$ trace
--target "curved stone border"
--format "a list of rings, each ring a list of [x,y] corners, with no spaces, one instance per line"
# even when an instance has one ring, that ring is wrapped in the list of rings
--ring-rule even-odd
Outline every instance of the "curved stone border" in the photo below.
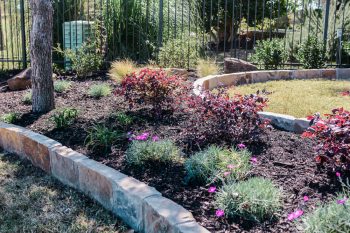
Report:
[[[93,198],[122,219],[135,230],[139,232],[150,233],[157,233],[161,232],[174,233],[208,233],[208,231],[197,223],[190,212],[174,202],[164,197],[155,189],[133,178],[119,172],[109,167],[88,158],[84,155],[74,151],[49,138],[21,127],[0,122],[0,146],[7,151],[15,153],[24,158],[29,160],[36,166],[42,169],[56,178],[63,183],[80,191]]]
[[[283,80],[315,79],[316,78],[331,80],[343,80],[350,79],[350,68],[338,68],[336,69],[316,69],[294,70],[283,70],[261,71],[256,71],[217,75],[213,75],[198,79],[194,83],[194,88],[193,90],[196,95],[200,95],[203,90],[211,90],[220,86],[223,87],[235,85],[240,85],[258,83],[270,81]],[[276,127],[290,132],[299,133],[299,134],[303,132],[309,127],[310,121],[304,118],[296,118],[292,116],[268,112],[259,112],[259,115],[270,120],[272,125]]]

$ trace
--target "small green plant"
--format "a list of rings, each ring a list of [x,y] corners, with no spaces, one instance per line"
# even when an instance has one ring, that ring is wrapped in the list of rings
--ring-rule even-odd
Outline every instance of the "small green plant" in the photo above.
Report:
[[[129,164],[139,166],[143,165],[148,162],[156,162],[167,163],[181,160],[180,159],[180,150],[172,141],[168,140],[147,140],[145,137],[145,140],[141,139],[142,140],[133,140],[126,152],[126,160]]]
[[[105,97],[111,94],[111,87],[107,84],[98,84],[91,86],[88,91],[88,95],[94,98],[98,98]]]
[[[229,184],[225,184],[215,196],[215,203],[217,207],[225,212],[225,216],[230,217],[242,217],[243,219],[260,222],[273,217],[278,212],[281,207],[281,201],[282,193],[270,180],[263,178],[255,177],[245,181]]]
[[[32,92],[30,91],[28,92],[24,95],[22,99],[22,103],[26,105],[31,105],[32,103]]]
[[[64,128],[72,124],[74,121],[78,116],[78,110],[73,108],[66,108],[57,112],[53,115],[51,119],[55,123],[55,127],[59,129],[62,128]]]
[[[239,180],[243,179],[247,176],[249,172],[251,167],[250,163],[251,155],[247,150],[242,150],[238,151],[233,149],[224,149],[220,147],[214,146],[210,146],[206,149],[198,152],[185,161],[185,168],[187,173],[186,180],[187,182],[194,181],[199,182],[203,184],[208,183],[212,183],[215,178],[221,176],[225,173],[227,179],[232,180]]]
[[[115,118],[118,123],[122,126],[127,126],[132,124],[134,120],[134,118],[123,112],[118,112],[115,114]]]
[[[54,83],[54,90],[59,93],[62,93],[68,91],[71,87],[71,82],[63,80],[59,80]]]
[[[103,54],[99,51],[97,43],[95,43],[88,41],[82,44],[78,49],[74,50],[68,49],[62,50],[59,45],[55,48],[55,52],[61,54],[70,61],[72,70],[76,72],[78,77],[85,77],[90,75],[94,72],[99,70],[103,63]]]
[[[218,74],[220,70],[219,66],[215,63],[215,61],[208,59],[200,59],[198,62],[197,68],[197,72],[200,78],[201,77],[206,77],[206,76]]]
[[[177,35],[179,36],[175,39],[171,39],[167,41],[161,49],[159,53],[159,63],[161,67],[184,68],[195,68],[200,58],[201,51],[200,44],[194,36]]]
[[[273,40],[268,40],[260,41],[257,45],[255,49],[255,53],[251,58],[251,60],[263,66],[265,70],[274,69],[278,69],[280,66],[284,64],[288,57],[288,54],[285,49],[283,40],[279,39],[271,39]]]
[[[117,131],[111,128],[101,124],[97,124],[92,127],[88,132],[88,136],[85,140],[86,145],[94,150],[98,149],[102,149],[105,153],[109,151],[110,151],[112,145],[126,137],[125,136],[124,133],[119,131]]]
[[[19,114],[17,113],[7,113],[9,114],[5,114],[0,117],[0,121],[2,121],[6,123],[11,124],[15,123],[19,118]]]
[[[136,65],[130,60],[122,60],[120,61],[114,61],[111,65],[111,67],[108,74],[110,78],[118,83],[121,83],[125,77],[127,75],[132,73],[133,72],[137,71]]]
[[[324,67],[326,62],[325,51],[323,45],[324,44],[320,42],[317,37],[313,36],[309,36],[306,41],[303,42],[300,47],[298,51],[298,55],[297,56],[300,62],[303,66],[304,68],[309,69],[317,69],[322,68]]]

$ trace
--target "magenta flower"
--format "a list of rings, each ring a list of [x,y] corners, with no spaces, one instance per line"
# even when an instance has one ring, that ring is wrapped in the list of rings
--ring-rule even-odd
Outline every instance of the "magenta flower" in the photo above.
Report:
[[[229,164],[227,167],[227,168],[232,170],[233,168],[234,170],[234,165],[233,164]]]
[[[148,139],[149,135],[149,133],[142,133],[142,134],[135,137],[136,140],[142,141],[146,141]]]
[[[296,210],[296,211],[288,215],[288,220],[292,221],[293,220],[298,218],[303,215],[304,211],[302,210]]]
[[[303,198],[304,202],[306,202],[310,199],[309,198],[308,196],[304,196]]]
[[[341,177],[341,173],[340,172],[336,172],[336,176],[339,177]]]
[[[152,139],[153,142],[155,142],[159,141],[159,137],[157,136],[153,136]]]
[[[210,186],[212,187],[209,187],[208,191],[209,193],[213,193],[216,192],[216,187],[214,186]]]
[[[217,217],[221,217],[224,216],[225,212],[224,214],[224,210],[220,209],[216,210],[216,215]]]
[[[245,144],[241,143],[239,145],[238,143],[238,148],[241,149],[241,150],[246,148]]]
[[[255,164],[258,162],[257,158],[256,157],[252,157],[251,160],[252,163]]]
[[[342,205],[344,205],[346,203],[347,199],[348,198],[344,198],[344,199],[337,200],[337,204]]]
[[[224,172],[223,174],[225,177],[230,175],[232,173],[230,172]]]

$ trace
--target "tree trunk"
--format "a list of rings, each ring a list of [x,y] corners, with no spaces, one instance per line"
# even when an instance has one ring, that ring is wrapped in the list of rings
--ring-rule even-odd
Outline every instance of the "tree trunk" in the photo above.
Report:
[[[30,0],[30,4],[32,12],[32,26],[30,42],[31,63],[32,71],[32,101],[33,105],[32,108],[33,112],[40,113],[48,112],[55,108],[54,99],[54,92],[52,76],[52,36],[53,14],[53,9],[51,0]]]

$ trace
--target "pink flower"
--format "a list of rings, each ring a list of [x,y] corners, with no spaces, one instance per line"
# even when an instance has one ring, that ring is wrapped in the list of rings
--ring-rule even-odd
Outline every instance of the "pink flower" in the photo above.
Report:
[[[341,177],[341,173],[340,172],[336,172],[336,176],[339,177]]]
[[[225,177],[230,175],[232,173],[230,172],[224,172],[223,174]]]
[[[303,210],[296,210],[296,211],[288,215],[288,220],[292,221],[293,220],[298,218],[303,215],[304,211],[303,213]]]
[[[210,186],[212,187],[209,187],[208,191],[209,193],[213,193],[216,192],[216,187],[214,186]]]
[[[225,212],[224,214],[224,210],[220,209],[216,210],[216,215],[217,217],[221,217],[224,216]]]
[[[227,168],[232,170],[233,168],[234,170],[234,165],[233,164],[229,164],[227,167]]]
[[[159,141],[159,137],[157,136],[153,136],[152,139],[153,142],[155,142]]]
[[[238,148],[241,149],[241,150],[246,148],[245,144],[241,143],[239,145],[238,143]]]
[[[252,163],[255,164],[258,162],[257,158],[256,157],[252,157],[251,160]]]
[[[342,205],[344,205],[347,200],[347,198],[345,198],[343,199],[337,200],[337,204]]]
[[[149,133],[142,133],[142,134],[135,137],[136,140],[142,141],[146,141],[148,139],[149,135]]]
[[[306,202],[310,199],[309,198],[308,196],[304,196],[303,198],[304,202]]]

